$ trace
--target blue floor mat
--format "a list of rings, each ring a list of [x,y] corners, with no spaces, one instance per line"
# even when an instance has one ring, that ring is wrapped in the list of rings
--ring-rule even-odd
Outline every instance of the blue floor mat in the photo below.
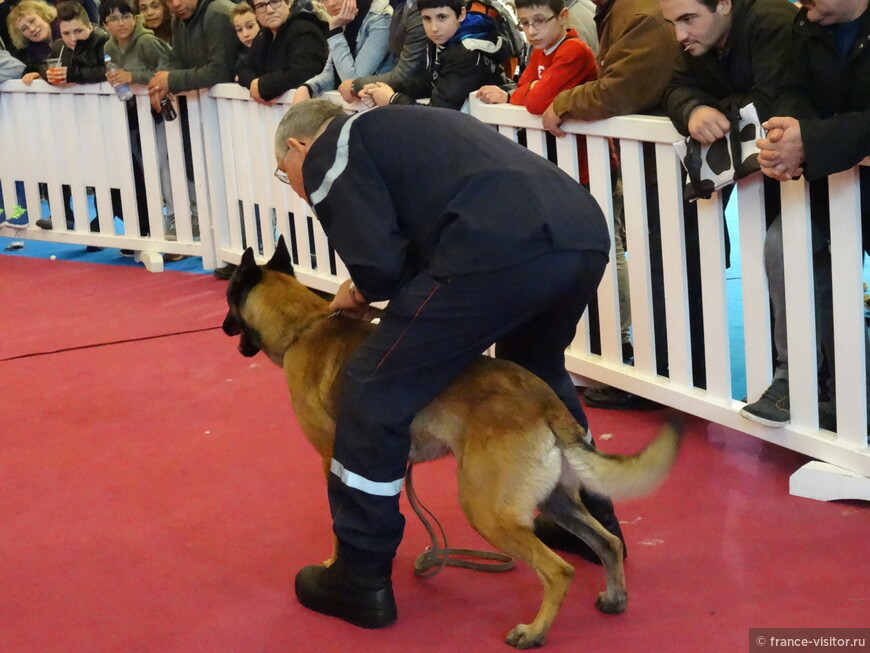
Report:
[[[132,258],[122,257],[119,249],[107,248],[97,252],[87,252],[84,245],[77,245],[47,241],[0,237],[0,249],[4,255],[35,257],[49,259],[53,256],[59,260],[63,260],[126,266],[142,266]],[[201,257],[190,257],[176,262],[168,262],[164,264],[166,270],[205,274],[211,273],[203,269]]]

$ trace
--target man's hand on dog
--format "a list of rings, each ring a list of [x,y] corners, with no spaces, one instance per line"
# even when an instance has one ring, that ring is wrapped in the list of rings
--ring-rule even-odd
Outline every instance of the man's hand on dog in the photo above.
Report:
[[[360,292],[353,284],[352,280],[348,279],[342,283],[335,295],[329,307],[331,311],[348,311],[361,314],[367,309],[368,304]]]

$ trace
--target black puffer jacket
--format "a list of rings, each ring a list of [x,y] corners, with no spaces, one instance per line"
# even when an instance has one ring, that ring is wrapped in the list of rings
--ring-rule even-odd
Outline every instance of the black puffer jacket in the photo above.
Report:
[[[92,34],[87,38],[77,42],[74,50],[65,47],[63,41],[59,39],[54,41],[51,46],[51,57],[61,56],[61,65],[67,67],[67,82],[74,83],[98,83],[106,81],[106,70],[104,60],[104,47],[109,35],[100,27],[94,27]],[[47,66],[43,64],[39,68],[40,74],[45,78]]]
[[[249,89],[254,79],[259,79],[258,88],[260,96],[267,101],[303,84],[309,79],[322,71],[327,61],[329,50],[327,39],[328,24],[310,10],[310,4],[297,0],[293,4],[289,18],[278,30],[274,36],[270,29],[261,29],[248,51],[240,59],[236,69],[239,83]]]
[[[499,34],[493,18],[468,11],[465,19],[454,36],[441,48],[428,41],[425,69],[416,75],[395,80],[391,86],[396,93],[391,100],[391,104],[412,104],[418,99],[430,97],[430,106],[456,109],[460,109],[470,93],[486,85],[504,86],[509,83],[502,64],[508,57],[507,45]]]

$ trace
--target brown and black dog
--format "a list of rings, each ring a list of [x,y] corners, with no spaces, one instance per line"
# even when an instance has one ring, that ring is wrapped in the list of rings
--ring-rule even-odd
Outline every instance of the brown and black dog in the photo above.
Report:
[[[643,451],[633,456],[608,455],[596,451],[583,440],[586,434],[549,386],[525,369],[507,361],[482,356],[417,415],[412,424],[409,462],[425,462],[453,454],[456,458],[460,502],[470,524],[493,546],[533,567],[544,584],[544,597],[538,613],[531,624],[520,624],[508,633],[506,643],[521,649],[541,645],[563,601],[575,570],[534,535],[533,520],[537,509],[588,543],[604,562],[608,587],[596,599],[596,608],[607,613],[620,613],[627,605],[621,542],[593,519],[578,498],[580,488],[615,498],[643,495],[662,482],[677,455],[680,437],[679,428],[668,424]],[[329,313],[328,302],[301,284],[296,278],[282,237],[272,259],[264,266],[258,266],[249,247],[227,289],[229,310],[222,329],[230,336],[241,335],[239,351],[249,357],[261,351],[284,370],[294,410],[303,432],[320,455],[327,475],[332,455],[337,409],[337,383],[344,362],[375,326],[362,320]]]

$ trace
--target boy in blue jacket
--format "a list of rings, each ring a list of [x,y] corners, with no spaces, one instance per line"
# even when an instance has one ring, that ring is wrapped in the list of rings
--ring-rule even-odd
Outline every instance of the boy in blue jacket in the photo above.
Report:
[[[428,42],[425,68],[416,75],[398,80],[391,85],[380,82],[366,85],[359,94],[362,101],[375,107],[390,104],[413,104],[417,99],[429,97],[431,106],[460,109],[470,93],[486,85],[504,85],[510,83],[504,72],[503,63],[509,56],[508,46],[499,34],[495,19],[479,13],[466,11],[467,0],[417,0]]]

